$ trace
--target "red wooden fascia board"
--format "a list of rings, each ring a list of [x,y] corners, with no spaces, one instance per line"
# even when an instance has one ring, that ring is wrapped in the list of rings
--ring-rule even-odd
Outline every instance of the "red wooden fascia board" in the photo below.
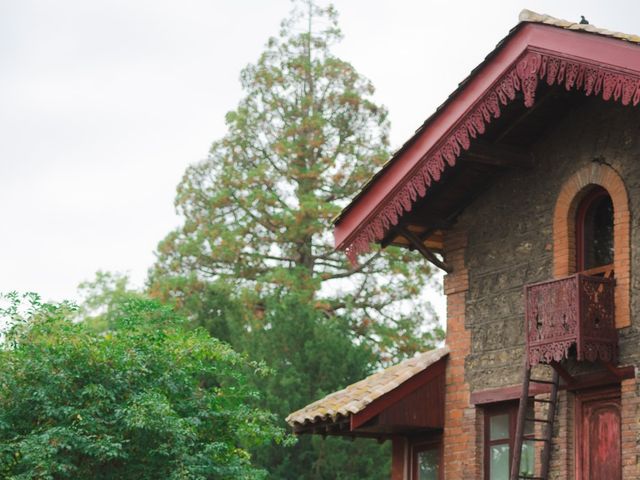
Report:
[[[596,34],[572,31],[552,26],[531,23],[524,26],[502,45],[495,54],[481,69],[443,109],[425,129],[418,134],[412,144],[404,150],[349,208],[335,226],[334,237],[336,248],[343,249],[347,247],[359,229],[363,225],[384,205],[385,201],[445,134],[449,133],[476,103],[502,76],[527,49],[555,52],[562,56],[585,59],[592,63],[612,67],[618,70],[639,73],[640,69],[640,47],[635,44]]]
[[[470,396],[470,403],[473,405],[483,405],[501,402],[511,400],[516,400],[520,398],[522,391],[522,385],[513,385],[515,386],[503,387],[494,389],[472,392]],[[551,392],[551,387],[547,385],[540,385],[539,384],[530,386],[529,395],[534,396],[541,394],[547,394]]]
[[[369,404],[361,411],[355,414],[350,417],[350,431],[355,430],[380,413],[424,385],[445,373],[446,363],[448,355],[442,358],[409,379],[391,391],[386,393]]]
[[[575,376],[573,382],[569,385],[561,384],[559,389],[573,391],[578,390],[582,390],[614,384],[619,384],[620,380],[635,378],[635,368],[632,366],[614,367],[615,372],[601,371],[583,374]],[[484,405],[506,401],[519,399],[522,391],[522,385],[515,385],[511,386],[472,392],[470,396],[470,403],[473,405]],[[529,392],[531,396],[542,394],[550,393],[551,387],[548,385],[538,384],[532,385]]]

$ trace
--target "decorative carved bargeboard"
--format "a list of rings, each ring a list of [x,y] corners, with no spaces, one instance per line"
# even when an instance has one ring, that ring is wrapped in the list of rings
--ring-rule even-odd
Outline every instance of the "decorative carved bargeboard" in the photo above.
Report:
[[[571,347],[575,345],[577,360],[602,361],[617,363],[618,349],[618,340],[614,312],[614,290],[615,280],[606,278],[576,274],[565,278],[529,285],[525,289],[525,300],[526,304],[525,321],[526,345],[529,364],[558,362],[569,356]]]
[[[636,73],[611,65],[593,63],[587,59],[565,56],[558,52],[539,51],[529,46],[525,51],[494,83],[439,141],[432,149],[427,152],[406,177],[402,179],[389,195],[352,234],[342,247],[353,264],[357,264],[357,255],[370,251],[370,244],[382,240],[391,227],[396,225],[403,214],[410,211],[418,198],[422,198],[433,183],[439,182],[445,168],[454,166],[462,152],[469,149],[473,140],[482,135],[489,124],[501,115],[501,108],[515,100],[520,92],[525,106],[530,107],[534,104],[536,91],[540,83],[563,86],[567,91],[572,90],[582,91],[586,96],[601,96],[606,102],[611,99],[624,105],[638,105],[640,101],[640,77]]]

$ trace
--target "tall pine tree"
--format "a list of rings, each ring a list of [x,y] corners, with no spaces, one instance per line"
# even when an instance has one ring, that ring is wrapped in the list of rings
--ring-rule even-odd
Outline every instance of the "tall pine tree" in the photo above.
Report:
[[[332,55],[331,46],[341,39],[334,7],[320,8],[310,0],[302,0],[283,24],[279,37],[270,39],[258,61],[242,70],[241,81],[246,94],[236,109],[226,115],[228,134],[212,145],[209,158],[188,168],[177,190],[176,209],[185,222],[160,243],[151,282],[152,289],[168,293],[155,283],[172,276],[194,275],[198,281],[222,280],[264,294],[283,288],[306,294],[311,301],[331,314],[348,311],[354,320],[353,330],[377,343],[380,352],[391,357],[421,349],[430,342],[433,313],[419,297],[431,274],[427,263],[416,254],[393,248],[372,254],[354,269],[343,254],[334,250],[331,221],[389,157],[387,110],[373,102],[374,87],[352,65]]]
[[[158,245],[157,262],[150,273],[149,286],[153,295],[176,304],[198,324],[207,325],[212,334],[272,366],[277,372],[270,382],[257,386],[264,393],[268,407],[284,416],[291,411],[362,378],[378,366],[432,346],[443,335],[423,294],[431,273],[427,263],[418,255],[392,247],[364,258],[358,268],[350,265],[343,253],[334,251],[331,221],[389,157],[387,110],[373,101],[374,86],[350,64],[336,57],[330,49],[342,38],[334,8],[317,6],[312,0],[299,0],[290,17],[283,22],[279,37],[270,39],[258,61],[242,70],[241,80],[245,93],[237,108],[226,115],[227,134],[212,145],[208,159],[189,167],[177,189],[176,208],[184,222]],[[304,438],[291,450],[265,448],[255,452],[257,461],[279,479],[372,479],[388,477],[388,452],[374,443]]]

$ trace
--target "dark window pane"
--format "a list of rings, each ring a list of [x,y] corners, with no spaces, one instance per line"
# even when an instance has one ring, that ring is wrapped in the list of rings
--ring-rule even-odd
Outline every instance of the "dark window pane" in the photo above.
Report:
[[[490,417],[490,441],[496,440],[507,439],[509,438],[509,414],[501,414],[499,415],[494,415]]]
[[[534,435],[535,431],[535,427],[534,422],[530,421],[526,421],[524,425],[524,435]],[[527,409],[525,417],[530,419],[535,418],[535,414],[533,402],[531,402],[527,405]]]
[[[584,262],[584,268],[585,270],[613,263],[613,207],[611,199],[609,195],[603,192],[603,194],[597,196],[589,201],[585,208],[583,228]]]
[[[490,480],[509,480],[509,465],[510,449],[508,443],[503,445],[495,445],[490,447]]]
[[[520,468],[520,475],[532,476],[534,475],[535,455],[535,442],[531,441],[524,441],[522,446]]]
[[[418,452],[418,480],[438,480],[439,462],[439,456],[437,448]]]

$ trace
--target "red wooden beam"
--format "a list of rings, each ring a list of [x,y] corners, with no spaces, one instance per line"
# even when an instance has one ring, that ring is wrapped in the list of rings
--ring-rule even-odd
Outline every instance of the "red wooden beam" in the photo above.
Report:
[[[519,399],[522,392],[522,385],[515,385],[513,386],[477,391],[470,394],[470,403],[474,405],[481,405]],[[550,393],[551,389],[549,385],[532,384],[529,391],[531,396],[548,393]]]
[[[460,156],[460,161],[471,163],[477,163],[499,167],[512,168],[531,168],[534,163],[534,154],[515,147],[476,141],[471,148]]]
[[[615,366],[611,363],[607,361],[603,361],[601,362],[609,372],[613,374],[614,377],[620,380],[624,379],[625,372],[623,368],[617,367]]]
[[[551,365],[558,373],[561,378],[565,381],[567,386],[570,387],[574,384],[575,380],[575,379],[560,363],[556,362],[552,362]]]
[[[636,369],[632,366],[614,367],[615,371],[615,375],[611,375],[612,371],[604,371],[572,376],[573,381],[567,385],[561,385],[559,389],[572,391],[614,384],[625,379],[634,378]],[[470,403],[474,405],[482,405],[504,401],[515,400],[519,398],[522,388],[520,385],[511,386],[473,392],[470,396]],[[549,393],[551,389],[549,385],[532,385],[530,391],[532,396],[542,394]]]

